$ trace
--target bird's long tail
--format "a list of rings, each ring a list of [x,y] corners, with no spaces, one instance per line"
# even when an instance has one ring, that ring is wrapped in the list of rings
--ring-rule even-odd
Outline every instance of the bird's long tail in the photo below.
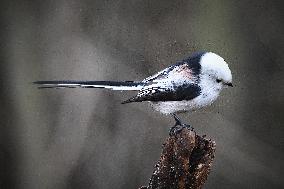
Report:
[[[36,81],[32,83],[39,85],[38,88],[74,88],[78,87],[87,88],[103,88],[115,90],[139,90],[146,84],[142,82],[128,81],[75,81],[67,80],[64,80],[60,81]]]

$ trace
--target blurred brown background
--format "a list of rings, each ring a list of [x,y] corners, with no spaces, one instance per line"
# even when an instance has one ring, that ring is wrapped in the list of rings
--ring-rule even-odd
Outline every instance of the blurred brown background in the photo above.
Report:
[[[228,63],[233,73],[235,88],[222,92],[221,98],[212,106],[203,110],[181,116],[185,121],[190,123],[201,134],[206,134],[217,142],[216,157],[205,188],[284,188],[283,174],[284,144],[284,121],[283,108],[284,104],[283,33],[283,1],[268,1],[264,0],[252,1],[195,1],[149,0],[109,1],[87,0],[9,1],[1,1],[0,16],[0,53],[1,57],[0,70],[1,85],[0,96],[0,149],[0,188],[22,188],[26,189],[53,188],[135,188],[147,184],[155,164],[160,154],[162,144],[174,122],[172,118],[153,111],[147,103],[119,104],[123,100],[135,94],[104,90],[84,89],[39,90],[30,83],[36,80],[56,80],[62,79],[85,80],[140,80],[185,57],[196,51],[204,50],[219,53]]]

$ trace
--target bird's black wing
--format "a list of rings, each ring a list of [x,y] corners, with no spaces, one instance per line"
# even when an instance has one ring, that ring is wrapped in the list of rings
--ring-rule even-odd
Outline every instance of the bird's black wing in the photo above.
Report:
[[[200,95],[201,90],[198,84],[199,82],[200,65],[199,61],[203,54],[204,53],[200,53],[192,56],[187,59],[180,61],[173,65],[161,71],[154,75],[147,78],[142,81],[145,85],[143,87],[136,96],[125,101],[123,103],[137,102],[146,101],[175,101],[190,100]]]
[[[190,100],[198,96],[201,90],[197,83],[198,83],[198,76],[194,74],[191,68],[185,63],[181,63],[168,68],[168,69],[161,72],[151,78],[146,81],[148,81],[145,85],[139,92],[136,96],[125,101],[123,103],[137,102],[146,101],[175,101]]]
[[[121,103],[124,103],[122,104],[133,102],[151,101],[155,102],[160,101],[175,101],[190,100],[200,95],[200,91],[201,91],[200,87],[196,84],[184,84],[179,86],[175,86],[172,88],[153,87],[149,87],[146,89],[141,91],[135,96]]]

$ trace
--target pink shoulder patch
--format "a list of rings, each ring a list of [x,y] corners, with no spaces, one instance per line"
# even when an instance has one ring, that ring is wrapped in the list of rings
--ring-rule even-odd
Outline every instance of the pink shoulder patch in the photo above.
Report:
[[[188,64],[181,64],[183,65],[179,65],[176,69],[175,67],[174,72],[177,72],[175,73],[179,74],[188,79],[193,79],[193,77],[192,70],[189,69],[187,65]]]

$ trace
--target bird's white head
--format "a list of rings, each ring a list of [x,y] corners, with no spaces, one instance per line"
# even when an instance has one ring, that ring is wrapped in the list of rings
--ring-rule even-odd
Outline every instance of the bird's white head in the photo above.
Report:
[[[232,83],[232,75],[227,63],[225,62],[223,58],[216,54],[211,52],[207,52],[201,57],[200,61],[201,69],[201,73],[205,78],[209,79],[214,82],[221,87],[226,86],[233,86]]]

